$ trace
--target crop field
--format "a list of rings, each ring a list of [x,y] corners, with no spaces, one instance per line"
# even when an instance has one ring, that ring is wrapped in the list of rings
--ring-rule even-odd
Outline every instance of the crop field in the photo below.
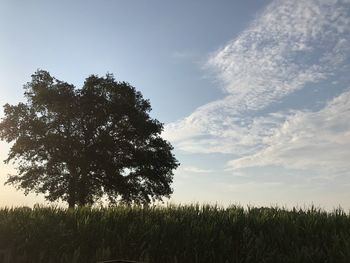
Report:
[[[312,207],[306,210],[297,209],[289,210],[277,208],[244,208],[237,206],[227,208],[206,205],[148,207],[148,208],[119,206],[110,208],[90,208],[68,209],[50,207],[20,208],[0,208],[0,262],[68,262],[95,262],[114,259],[125,259],[145,262],[162,263],[248,262],[335,262],[333,263],[350,262],[350,215],[339,209],[329,213]]]

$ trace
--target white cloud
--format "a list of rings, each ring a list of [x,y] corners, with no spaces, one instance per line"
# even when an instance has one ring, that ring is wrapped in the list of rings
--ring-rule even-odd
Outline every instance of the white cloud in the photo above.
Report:
[[[347,55],[344,51],[347,47],[344,43],[344,38],[339,36],[339,31],[344,32],[343,24],[350,25],[350,21],[344,13],[344,8],[320,3],[316,1],[277,1],[268,7],[261,17],[254,22],[252,26],[211,57],[208,64],[218,71],[219,76],[225,83],[225,89],[228,94],[224,99],[212,102],[199,108],[189,116],[177,122],[167,125],[164,136],[173,141],[180,141],[198,136],[207,135],[226,138],[227,130],[236,131],[240,134],[245,133],[251,127],[242,125],[242,117],[245,123],[254,122],[247,113],[259,110],[298,89],[303,88],[306,83],[319,81],[331,73],[337,65],[342,62]],[[315,46],[319,49],[314,53]],[[322,48],[327,48],[322,54]]]
[[[187,166],[179,168],[186,172],[195,173],[210,173],[214,171],[208,169],[204,169],[194,166]]]
[[[305,160],[316,150],[323,151],[332,151],[335,157],[346,153],[341,145],[321,144],[325,136],[339,139],[339,133],[334,137],[329,129],[328,134],[313,132],[325,128],[321,118],[326,116],[327,109],[314,113],[284,109],[285,112],[267,112],[267,106],[276,106],[280,100],[299,90],[307,89],[309,83],[319,83],[333,76],[343,69],[350,52],[350,30],[349,5],[343,1],[319,0],[297,1],[275,1],[270,4],[248,29],[221,49],[211,55],[206,67],[215,71],[223,87],[226,97],[199,107],[193,113],[181,120],[166,125],[163,136],[174,144],[177,149],[193,153],[228,153],[243,157],[230,164],[242,167],[252,165],[251,157],[256,163],[259,159],[264,164],[263,155],[286,166],[287,158],[273,158],[265,152],[278,151],[279,143],[278,134],[293,127],[300,130],[299,135],[290,140],[290,144],[302,139],[305,147],[294,148],[290,146],[295,155],[305,154]],[[301,118],[313,118],[317,116],[321,119],[317,122],[310,122],[311,127],[305,125],[308,120],[303,120],[304,125],[293,126],[289,123],[300,121]],[[315,167],[311,160],[305,165],[300,157],[294,167]],[[311,147],[306,138],[308,133],[313,134],[317,146]],[[332,167],[342,167],[344,160],[334,158]],[[334,124],[338,121],[340,126],[342,120],[334,118]],[[330,165],[324,156],[324,165]],[[347,136],[345,132],[342,136]]]
[[[302,169],[316,171],[320,174],[324,173],[331,176],[335,175],[346,174],[350,169],[350,164],[349,160],[350,154],[350,91],[346,91],[328,103],[326,107],[319,111],[315,112],[297,112],[293,115],[288,117],[284,123],[276,130],[275,134],[267,139],[268,147],[252,155],[246,156],[229,162],[229,166],[233,169],[239,169],[257,166],[280,165],[284,167],[295,169]]]
[[[342,37],[345,33],[349,33],[350,21],[347,8],[330,4],[325,1],[308,1],[275,1],[267,8],[260,18],[255,21],[252,25],[237,38],[230,42],[222,49],[214,54],[207,64],[215,69],[225,84],[225,91],[234,96],[237,110],[241,112],[248,110],[258,110],[296,90],[303,88],[306,83],[319,81],[331,74],[335,67],[345,59],[344,50],[349,50],[346,39]]]

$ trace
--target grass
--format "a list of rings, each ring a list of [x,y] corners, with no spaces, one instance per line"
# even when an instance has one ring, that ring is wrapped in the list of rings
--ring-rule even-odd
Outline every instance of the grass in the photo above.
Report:
[[[119,206],[110,208],[83,208],[72,210],[51,207],[19,208],[0,208],[0,251],[10,257],[10,262],[63,262],[82,262],[86,263],[112,259],[124,259],[158,263],[165,263],[246,262],[337,262],[350,262],[350,215],[339,209],[329,213],[313,207],[306,210],[299,209],[287,210],[276,208],[252,208],[244,209],[238,206],[227,208],[205,205],[149,207],[148,208]]]

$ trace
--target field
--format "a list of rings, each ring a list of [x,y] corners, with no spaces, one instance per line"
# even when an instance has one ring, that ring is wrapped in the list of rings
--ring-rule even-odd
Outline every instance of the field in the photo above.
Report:
[[[150,207],[146,208],[118,206],[111,208],[84,208],[72,210],[50,207],[0,209],[0,247],[1,255],[0,262],[51,262],[94,262],[112,259],[126,259],[157,263],[185,263],[256,262],[333,262],[337,263],[350,262],[350,216],[340,209],[330,213],[312,207],[307,210],[296,209],[288,210],[277,208],[243,208],[238,206],[227,208],[193,205],[186,206]]]

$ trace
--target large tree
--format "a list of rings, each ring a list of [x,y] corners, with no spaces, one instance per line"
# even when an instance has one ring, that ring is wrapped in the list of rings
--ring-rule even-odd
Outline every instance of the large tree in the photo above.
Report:
[[[82,89],[77,89],[72,85],[58,80],[45,71],[40,70],[32,75],[32,80],[24,86],[26,102],[15,105],[5,104],[4,109],[4,117],[0,123],[0,139],[13,143],[6,161],[17,163],[18,174],[9,176],[6,183],[15,185],[19,189],[24,189],[26,195],[30,192],[43,193],[48,201],[62,200],[67,201],[70,207],[87,205],[106,197],[110,202],[147,203],[167,197],[172,193],[173,170],[179,165],[172,152],[172,145],[160,137],[163,127],[159,121],[150,117],[151,106],[149,101],[144,99],[141,93],[126,82],[117,82],[110,73],[103,77],[92,75],[86,79]]]

